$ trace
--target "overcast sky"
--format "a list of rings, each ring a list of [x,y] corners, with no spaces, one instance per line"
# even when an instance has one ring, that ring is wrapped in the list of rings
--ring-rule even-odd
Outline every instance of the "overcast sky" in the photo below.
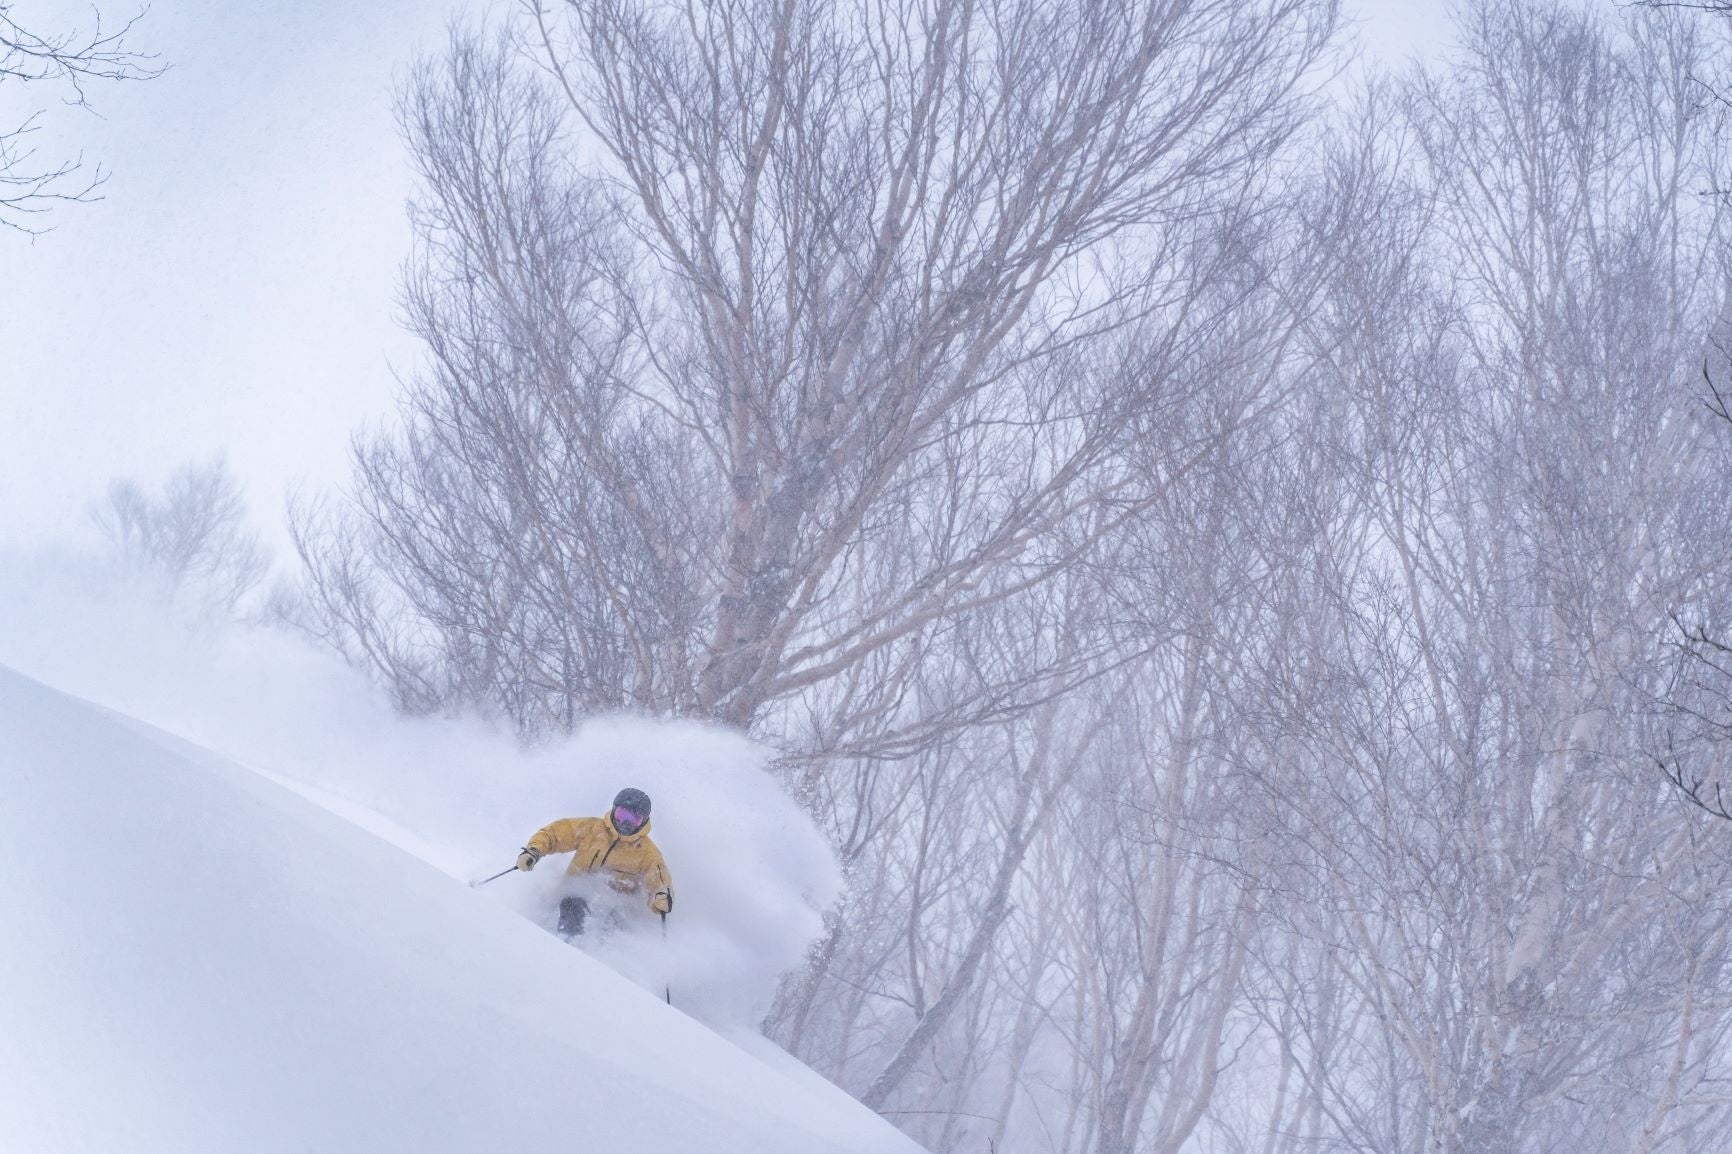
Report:
[[[137,30],[137,44],[158,53],[170,70],[153,82],[93,89],[100,116],[52,108],[39,139],[43,155],[82,151],[113,171],[101,203],[60,212],[53,232],[37,239],[0,235],[0,546],[41,540],[76,522],[116,475],[154,483],[183,463],[224,453],[245,483],[261,526],[278,534],[285,489],[298,482],[321,488],[343,478],[350,434],[362,423],[390,417],[395,389],[391,367],[409,364],[415,349],[394,323],[393,293],[409,240],[402,207],[410,184],[391,113],[394,82],[414,56],[436,45],[458,11],[501,10],[488,0],[248,0],[157,0]],[[1395,61],[1440,50],[1449,35],[1442,0],[1348,0],[1370,56]],[[17,0],[12,16],[26,26],[89,25],[91,7],[59,0]],[[42,97],[0,84],[0,116],[15,120]]]

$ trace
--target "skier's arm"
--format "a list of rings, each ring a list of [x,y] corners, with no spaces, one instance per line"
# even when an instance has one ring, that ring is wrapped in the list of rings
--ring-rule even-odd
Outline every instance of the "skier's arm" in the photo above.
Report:
[[[649,861],[643,873],[643,878],[651,910],[659,914],[666,914],[672,911],[673,901],[671,879],[662,856],[652,843],[646,847],[649,851]]]
[[[578,847],[580,839],[578,824],[575,819],[561,819],[550,824],[537,831],[524,845],[525,855],[532,855],[531,866],[546,854],[574,852]]]

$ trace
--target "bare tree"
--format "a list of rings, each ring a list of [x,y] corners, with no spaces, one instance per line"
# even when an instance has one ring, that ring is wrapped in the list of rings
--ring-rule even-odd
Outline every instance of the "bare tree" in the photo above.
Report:
[[[353,553],[307,525],[301,541],[319,589],[381,589],[362,599],[327,598],[327,632],[375,663],[406,699],[486,699],[529,731],[568,723],[573,711],[621,704],[705,714],[739,725],[878,662],[879,677],[853,682],[829,728],[846,743],[888,717],[938,632],[1051,579],[1151,500],[1116,465],[1135,412],[1179,405],[1210,378],[1202,350],[1229,312],[1254,192],[1305,112],[1304,90],[1332,27],[1332,5],[1295,0],[1253,6],[1088,4],[1079,10],[941,1],[895,6],[585,4],[534,14],[543,72],[534,75],[507,49],[460,38],[444,66],[420,71],[403,109],[427,191],[416,212],[422,247],[406,295],[432,357],[411,388],[404,435],[363,444]],[[1179,446],[1160,483],[1182,478],[1204,448]],[[587,158],[573,144],[573,116],[601,153]]]
[[[153,56],[132,51],[125,42],[143,15],[142,11],[116,29],[104,30],[100,13],[92,9],[93,26],[87,31],[77,29],[48,32],[23,26],[13,17],[14,4],[0,2],[0,83],[47,87],[55,91],[64,103],[88,109],[88,87],[92,82],[144,79],[161,73]],[[31,140],[40,128],[41,112],[35,112],[13,127],[0,129],[0,225],[26,234],[41,231],[32,221],[58,204],[93,200],[107,175],[98,167],[86,171],[82,158],[39,162]]]
[[[1732,800],[1725,791],[1728,759],[1732,754],[1732,652],[1725,641],[1729,608],[1721,583],[1707,579],[1685,593],[1671,612],[1667,637],[1670,660],[1657,660],[1665,675],[1650,701],[1658,731],[1650,753],[1655,765],[1692,805],[1715,817],[1732,820]],[[1704,487],[1698,499],[1705,507],[1721,507],[1729,498],[1725,478],[1732,477],[1724,426],[1732,424],[1732,410],[1715,378],[1724,373],[1723,337],[1717,335],[1716,346],[1701,366],[1702,410],[1720,430],[1720,436],[1712,438],[1707,473],[1723,479],[1721,488]],[[1710,549],[1715,545],[1712,527],[1702,526],[1697,533],[1709,538],[1699,546]]]
[[[92,512],[95,521],[124,565],[161,583],[169,597],[183,597],[226,618],[235,614],[266,578],[270,565],[269,556],[248,524],[243,492],[224,461],[219,459],[203,465],[187,465],[170,476],[159,495],[151,496],[133,481],[117,480],[111,484],[106,501]]]
[[[1335,461],[1351,483],[1328,520],[1333,592],[1312,595],[1337,618],[1281,679],[1285,773],[1269,821],[1294,832],[1288,931],[1318,952],[1278,950],[1274,1022],[1343,1146],[1384,1151],[1678,1149],[1724,1141],[1728,1117],[1709,1087],[1722,1070],[1709,1040],[1726,1029],[1726,1005],[1709,993],[1728,960],[1725,922],[1711,898],[1726,872],[1648,769],[1644,699],[1667,610],[1724,573],[1705,493],[1704,429],[1689,385],[1727,284],[1724,207],[1697,194],[1714,168],[1714,126],[1694,85],[1703,42],[1683,18],[1635,16],[1617,34],[1565,7],[1483,3],[1466,10],[1461,63],[1407,86],[1379,141],[1386,213],[1341,270],[1319,337],[1339,382]],[[1328,1009],[1303,998],[1303,980],[1332,972]]]
[[[1333,4],[1313,2],[1055,6],[938,0],[896,5],[601,3],[533,14],[538,70],[509,42],[464,36],[410,83],[401,111],[423,178],[405,306],[429,356],[408,387],[402,432],[360,439],[354,504],[303,509],[296,527],[322,634],[382,675],[411,709],[480,703],[532,735],[619,705],[713,717],[780,742],[795,789],[831,825],[855,886],[810,972],[786,991],[773,1024],[804,1056],[934,1141],[965,1114],[1016,1110],[1018,1075],[991,1055],[1012,984],[1044,982],[1018,952],[1033,932],[1017,911],[1046,883],[1031,872],[1106,726],[1091,719],[1168,633],[1102,581],[1135,553],[1121,543],[1158,508],[1182,521],[1195,486],[1280,404],[1305,275],[1280,269],[1292,247],[1279,191],[1334,24]],[[1239,920],[1207,909],[1194,923],[1209,928],[1144,983],[1149,1020],[1173,1010],[1154,1061],[1130,1042],[1114,1142],[1183,1142],[1207,1108],[1232,977],[1201,1001],[1177,992]],[[1030,1011],[1015,1036],[1026,1057],[1052,1038]],[[1176,865],[1167,888],[1198,894],[1219,885]],[[1151,1108],[1165,1088],[1186,1095],[1176,1114]],[[1132,900],[1154,926],[1162,897]]]

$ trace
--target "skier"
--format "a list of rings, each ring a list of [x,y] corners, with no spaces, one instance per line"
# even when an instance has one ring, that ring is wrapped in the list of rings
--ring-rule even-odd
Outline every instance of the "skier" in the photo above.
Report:
[[[567,876],[577,876],[604,870],[611,888],[622,895],[646,891],[650,910],[665,918],[673,906],[670,876],[660,852],[648,836],[651,799],[639,789],[625,788],[618,793],[607,816],[560,819],[542,828],[529,839],[516,862],[518,870],[530,871],[544,855],[555,853],[573,853]],[[568,939],[582,934],[590,903],[581,896],[566,896],[560,904],[559,933]]]

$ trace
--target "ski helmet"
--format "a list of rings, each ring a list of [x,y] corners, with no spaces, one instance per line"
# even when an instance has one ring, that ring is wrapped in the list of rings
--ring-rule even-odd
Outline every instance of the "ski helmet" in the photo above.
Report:
[[[635,833],[646,825],[651,811],[651,800],[643,791],[633,788],[624,788],[615,796],[610,814],[610,820],[618,831],[625,834]]]

